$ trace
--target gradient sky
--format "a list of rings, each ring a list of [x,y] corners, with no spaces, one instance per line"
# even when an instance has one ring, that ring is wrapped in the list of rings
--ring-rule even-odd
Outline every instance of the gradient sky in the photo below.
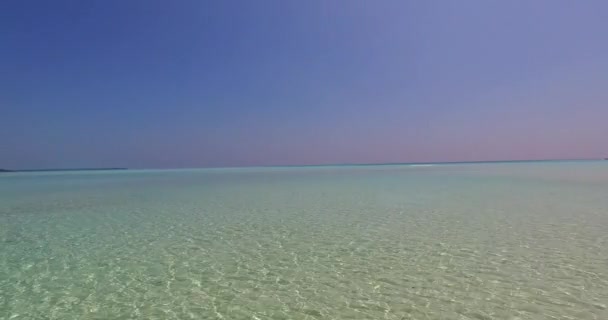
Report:
[[[486,1],[210,1],[190,0],[46,1],[8,0],[0,2],[0,168],[130,167],[143,168],[342,163],[450,161],[562,158],[602,158],[608,156],[608,1]]]

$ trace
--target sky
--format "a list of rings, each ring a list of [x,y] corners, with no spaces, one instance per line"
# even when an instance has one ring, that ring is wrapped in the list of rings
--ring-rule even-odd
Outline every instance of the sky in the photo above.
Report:
[[[409,1],[291,1],[287,0],[242,1],[160,0],[50,1],[10,0],[0,1],[0,169],[99,167],[155,168],[360,163],[464,161],[608,157],[608,1],[521,0]]]

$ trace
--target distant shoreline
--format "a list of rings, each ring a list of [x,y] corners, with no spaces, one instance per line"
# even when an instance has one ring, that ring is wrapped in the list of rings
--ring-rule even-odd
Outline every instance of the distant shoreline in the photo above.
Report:
[[[284,165],[271,165],[249,166],[212,167],[208,168],[254,168],[277,167],[328,167],[351,166],[389,166],[412,165],[447,165],[470,164],[490,164],[513,163],[525,163],[548,162],[560,162],[583,161],[597,161],[608,160],[608,159],[584,158],[586,159],[543,159],[521,160],[490,160],[486,161],[482,160],[474,161],[451,161],[429,162],[399,162],[377,163],[344,163],[322,164]]]
[[[462,161],[424,162],[400,162],[378,163],[343,163],[321,164],[304,164],[282,165],[267,165],[235,166],[220,166],[198,167],[155,168],[139,168],[142,169],[165,169],[169,170],[174,169],[211,169],[234,168],[278,168],[301,167],[332,167],[355,166],[390,166],[409,165],[413,166],[442,165],[475,164],[489,164],[512,163],[557,162],[582,161],[607,161],[608,158],[588,158],[586,159],[544,159],[522,160],[516,160]],[[0,169],[0,173],[33,172],[51,172],[74,171],[105,171],[128,170],[133,170],[128,168],[118,168],[78,168],[56,169],[30,169],[16,170]]]
[[[18,170],[14,170],[0,169],[0,172],[8,172],[6,173],[15,172],[48,172],[69,171],[102,171],[123,170],[128,170],[128,168],[68,168],[66,169],[32,169]]]

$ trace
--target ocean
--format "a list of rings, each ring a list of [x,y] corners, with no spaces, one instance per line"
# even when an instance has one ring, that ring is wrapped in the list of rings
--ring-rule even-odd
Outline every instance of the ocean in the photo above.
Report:
[[[399,319],[608,319],[608,161],[540,162],[241,168],[209,169],[42,172],[0,173],[0,319]]]

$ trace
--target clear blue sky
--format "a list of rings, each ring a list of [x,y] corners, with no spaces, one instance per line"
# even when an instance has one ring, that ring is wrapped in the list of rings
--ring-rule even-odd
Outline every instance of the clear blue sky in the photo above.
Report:
[[[125,167],[175,167],[382,162],[397,162],[608,157],[608,1],[270,1],[112,1],[46,1],[8,0],[0,2],[0,168]]]

